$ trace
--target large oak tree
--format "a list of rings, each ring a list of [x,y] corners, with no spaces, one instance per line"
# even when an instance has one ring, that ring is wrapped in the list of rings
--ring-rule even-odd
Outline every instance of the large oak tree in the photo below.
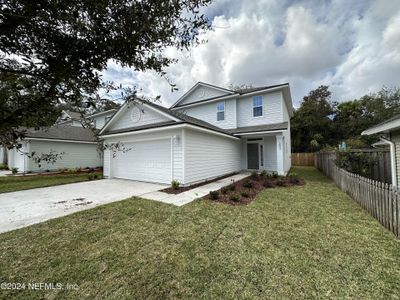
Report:
[[[200,13],[201,8],[208,5],[211,0],[137,0],[133,1],[123,0],[7,0],[0,5],[0,144],[12,147],[24,134],[23,127],[32,127],[49,126],[57,119],[59,111],[58,104],[62,103],[76,107],[82,107],[82,100],[96,105],[96,92],[105,85],[101,77],[101,71],[105,69],[109,60],[113,60],[122,65],[140,71],[153,70],[165,77],[163,69],[176,61],[167,57],[164,50],[168,47],[186,49],[199,42],[199,34],[211,27],[206,17]]]

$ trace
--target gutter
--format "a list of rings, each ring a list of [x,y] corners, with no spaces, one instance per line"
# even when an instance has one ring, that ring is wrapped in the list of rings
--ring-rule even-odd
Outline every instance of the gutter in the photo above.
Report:
[[[396,164],[395,149],[395,145],[393,142],[382,137],[380,137],[380,140],[384,143],[389,145],[390,147],[391,166],[392,181],[392,185],[395,186],[397,186],[397,171]]]

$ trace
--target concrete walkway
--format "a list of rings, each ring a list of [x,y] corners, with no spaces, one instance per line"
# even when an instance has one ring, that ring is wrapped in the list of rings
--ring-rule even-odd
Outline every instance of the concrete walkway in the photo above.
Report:
[[[196,199],[207,195],[210,191],[217,190],[232,183],[232,181],[238,181],[250,175],[247,171],[239,174],[228,177],[190,190],[176,195],[164,193],[165,192],[156,191],[143,194],[139,197],[146,199],[158,201],[165,203],[172,204],[177,206],[181,206],[191,202]]]
[[[10,175],[13,173],[9,170],[0,170],[0,177]]]

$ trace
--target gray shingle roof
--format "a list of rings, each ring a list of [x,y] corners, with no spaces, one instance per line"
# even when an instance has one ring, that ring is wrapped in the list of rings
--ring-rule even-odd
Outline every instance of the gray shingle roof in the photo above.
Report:
[[[146,129],[157,128],[161,127],[174,125],[181,124],[171,120],[172,121],[161,122],[139,126],[130,127],[126,128],[108,131],[105,132],[104,135],[121,133],[130,132],[132,132]]]
[[[65,110],[65,113],[69,115],[72,119],[78,120],[82,118],[81,113],[68,110]]]
[[[220,132],[226,134],[231,135],[231,133],[224,129],[220,128],[202,120],[189,116],[183,113],[177,111],[173,111],[165,107],[156,104],[151,102],[146,101],[145,103],[158,109],[182,121],[183,122],[209,129]]]
[[[92,142],[96,141],[95,135],[92,130],[86,128],[71,126],[66,126],[58,125],[60,126],[55,126],[38,130],[30,129],[27,130],[26,135],[27,138],[36,138],[49,139],[68,140],[79,141]]]
[[[281,122],[283,123],[278,123],[263,125],[252,126],[244,127],[239,127],[235,129],[230,129],[227,131],[232,134],[236,134],[254,132],[272,131],[275,130],[284,130],[288,128],[288,122]]]
[[[267,86],[256,87],[241,89],[235,91],[240,94],[245,94],[254,92],[262,90],[267,89],[288,85],[288,83],[284,83],[282,84]]]
[[[367,129],[370,130],[376,128],[391,122],[396,120],[400,119],[400,114],[398,115],[396,115],[384,121],[369,128]]]
[[[209,123],[187,115],[178,111],[171,110],[165,107],[159,105],[152,102],[140,100],[142,102],[159,110],[179,120],[180,121],[172,121],[161,122],[139,126],[132,127],[115,130],[107,131],[103,133],[104,135],[121,133],[137,131],[146,129],[157,128],[167,126],[179,125],[185,123],[193,125],[218,132],[228,135],[233,136],[233,134],[246,133],[250,132],[263,131],[282,130],[288,128],[288,122],[279,123],[264,125],[244,127],[233,129],[223,129],[219,127],[213,125]]]
[[[280,87],[288,85],[288,83],[284,83],[282,84],[267,86],[258,87],[248,88],[242,89],[234,91],[236,93],[232,95],[238,94],[241,95],[244,95],[250,93],[267,89],[271,89],[273,88]],[[211,97],[213,98],[204,99],[186,104],[177,104],[172,108],[177,108],[182,107],[193,104],[198,103],[206,102],[219,99],[219,98],[223,98],[231,95],[220,95],[222,96]]]

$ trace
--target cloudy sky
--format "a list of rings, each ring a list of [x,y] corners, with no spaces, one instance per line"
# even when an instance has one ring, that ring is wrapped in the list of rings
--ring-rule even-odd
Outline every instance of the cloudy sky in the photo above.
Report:
[[[290,83],[294,105],[298,106],[301,99],[311,90],[322,84],[330,85],[334,100],[340,101],[354,99],[367,93],[377,91],[383,86],[400,86],[400,0],[331,0],[298,0],[215,0],[213,4],[205,9],[205,13],[212,22],[213,31],[207,32],[204,37],[209,43],[194,48],[189,52],[179,52],[173,49],[168,49],[168,55],[178,58],[179,62],[166,70],[170,79],[177,84],[179,91],[172,93],[166,80],[151,72],[138,73],[110,62],[103,79],[112,80],[125,86],[134,85],[142,89],[142,94],[151,97],[160,95],[164,105],[169,106],[183,93],[198,81],[202,81],[226,87],[230,84],[250,84],[254,86],[272,85],[286,82]]]

